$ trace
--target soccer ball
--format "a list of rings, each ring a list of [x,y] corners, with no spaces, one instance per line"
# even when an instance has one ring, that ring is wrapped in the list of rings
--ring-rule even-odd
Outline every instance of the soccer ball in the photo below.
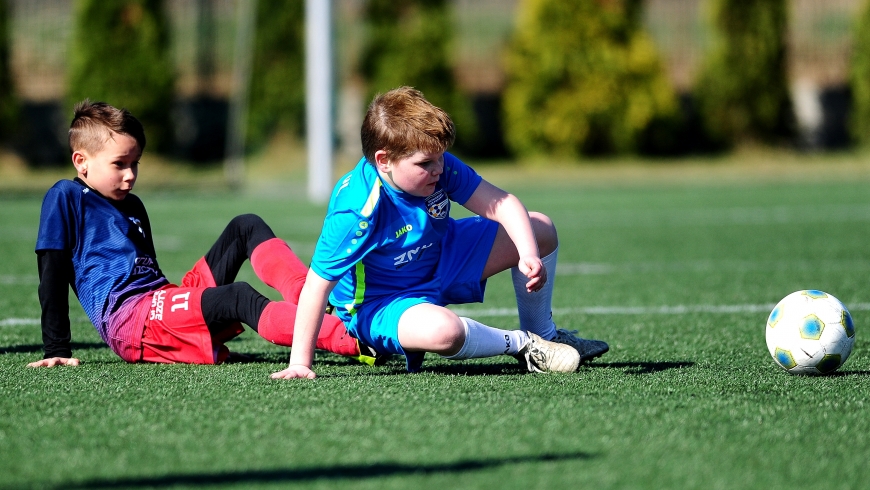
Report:
[[[816,290],[802,290],[790,294],[781,300],[772,311],[768,319],[766,329],[766,341],[768,349],[775,362],[789,373],[813,375],[832,373],[845,363],[851,352],[855,338],[855,331],[852,318],[846,307],[832,295]]]

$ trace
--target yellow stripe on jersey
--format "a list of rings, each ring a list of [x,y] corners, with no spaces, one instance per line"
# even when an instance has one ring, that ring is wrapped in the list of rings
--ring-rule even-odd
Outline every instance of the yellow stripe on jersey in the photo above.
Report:
[[[365,217],[370,217],[373,212],[375,207],[378,202],[380,194],[380,190],[382,185],[381,181],[378,177],[368,197],[364,206],[360,212],[361,215]]]
[[[348,305],[348,311],[351,315],[355,315],[358,306],[363,304],[365,292],[365,269],[362,260],[356,264],[355,271],[356,281],[353,304]]]

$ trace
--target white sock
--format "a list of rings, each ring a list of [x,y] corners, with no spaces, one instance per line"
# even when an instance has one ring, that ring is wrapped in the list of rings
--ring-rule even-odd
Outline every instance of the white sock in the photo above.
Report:
[[[446,359],[457,360],[490,357],[498,355],[511,355],[516,354],[525,346],[529,339],[527,333],[521,330],[503,330],[487,326],[470,318],[460,317],[465,327],[465,341],[460,351],[451,356],[441,356]]]
[[[558,250],[558,245],[552,253],[542,258],[542,262],[547,272],[547,282],[539,291],[532,293],[527,292],[525,285],[528,279],[516,266],[511,269],[511,273],[517,304],[521,329],[534,333],[546,340],[552,339],[556,334],[556,326],[552,319],[552,298],[555,279]]]

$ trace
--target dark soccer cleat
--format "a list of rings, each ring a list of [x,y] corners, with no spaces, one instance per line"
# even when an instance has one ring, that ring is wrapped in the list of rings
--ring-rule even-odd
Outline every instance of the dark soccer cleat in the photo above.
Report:
[[[574,348],[580,356],[580,362],[587,362],[599,357],[609,351],[609,347],[607,343],[598,340],[584,339],[576,336],[577,330],[570,331],[565,329],[557,329],[556,336],[549,341],[570,346]]]

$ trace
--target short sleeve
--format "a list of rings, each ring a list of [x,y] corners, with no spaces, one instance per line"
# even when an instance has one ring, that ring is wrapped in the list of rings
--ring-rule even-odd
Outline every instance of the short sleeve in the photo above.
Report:
[[[444,181],[443,186],[450,199],[462,205],[468,200],[477,188],[482,180],[482,178],[475,170],[464,163],[450,153],[444,153]]]
[[[72,227],[74,220],[74,214],[69,194],[61,187],[56,185],[47,192],[42,205],[36,246],[35,250],[72,250],[74,242],[74,231]]]
[[[339,279],[377,245],[377,240],[372,239],[374,228],[372,220],[354,211],[342,210],[327,215],[312,259],[311,269],[321,277],[330,281],[335,281]]]

